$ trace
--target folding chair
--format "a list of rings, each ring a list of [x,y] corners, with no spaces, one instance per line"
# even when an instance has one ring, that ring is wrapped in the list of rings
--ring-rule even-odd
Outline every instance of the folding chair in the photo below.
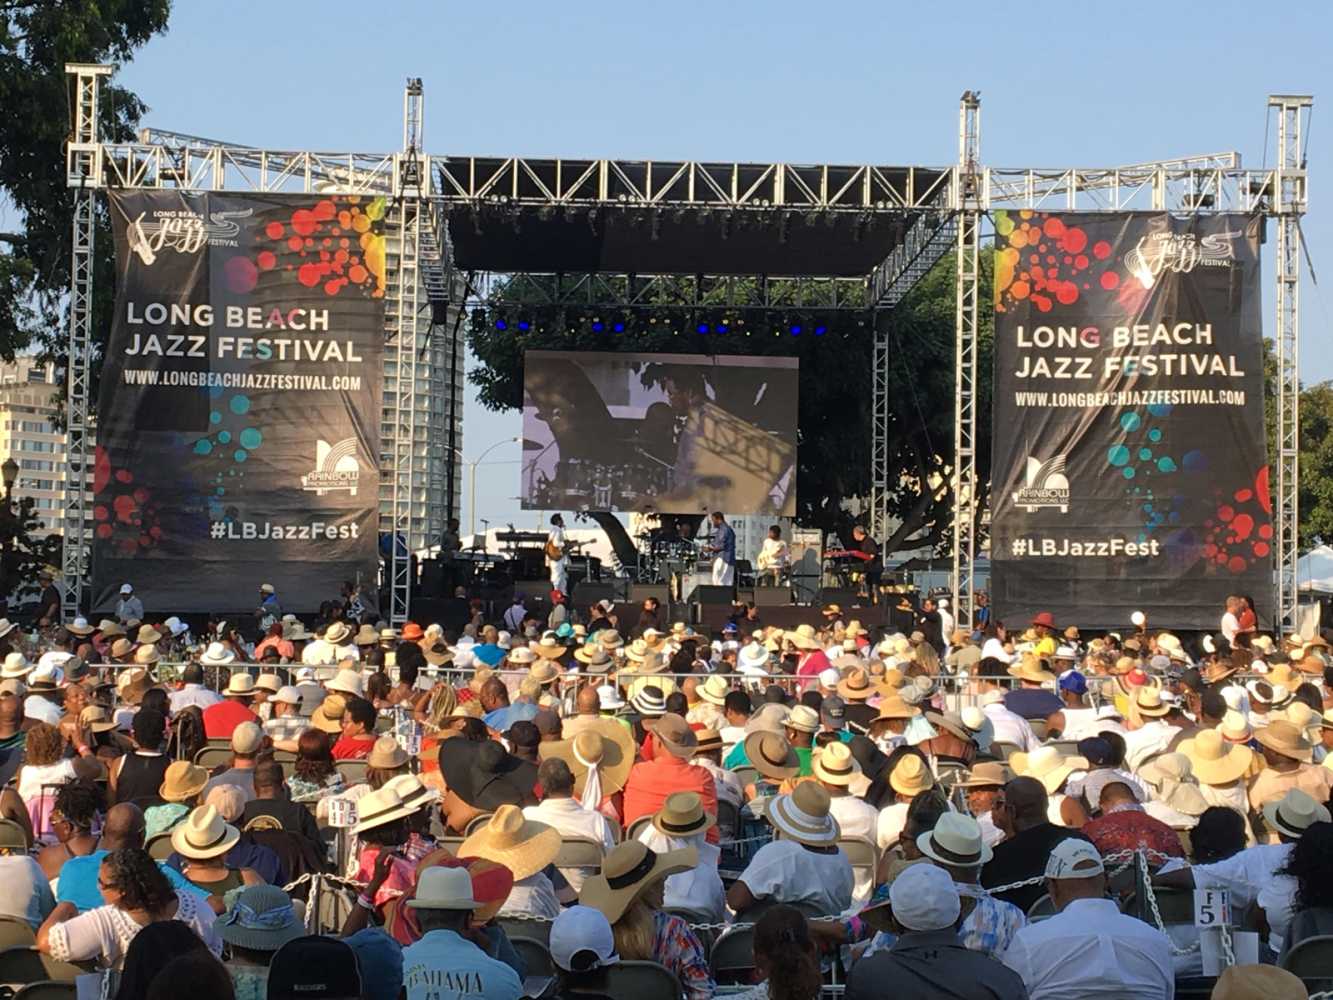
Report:
[[[677,1000],[684,994],[679,979],[673,972],[654,962],[624,960],[593,975],[578,977],[576,981],[567,983],[563,991],[570,996],[606,997],[623,998],[632,997],[636,1000]]]
[[[37,951],[36,946],[7,948],[0,952],[0,983],[20,985],[53,981],[72,984],[78,976],[83,974],[84,970],[75,965],[55,960]]]
[[[625,834],[626,841],[630,841],[637,840],[639,835],[645,827],[652,822],[652,815],[645,815],[636,819],[628,825]]]
[[[877,843],[859,838],[840,838],[837,843],[848,858],[857,881],[868,880],[872,887],[876,881],[880,857]]]
[[[1294,944],[1279,960],[1278,965],[1305,980],[1324,980],[1333,979],[1333,935],[1320,935],[1305,938]]]
[[[525,920],[520,918],[500,916],[494,922],[503,929],[512,942],[521,939],[533,940],[549,951],[549,942],[551,921]]]
[[[341,760],[336,762],[336,768],[343,777],[345,786],[349,787],[366,782],[368,763],[364,760]]]
[[[537,939],[519,937],[511,939],[511,943],[523,962],[528,977],[539,976],[552,976],[556,974],[556,968],[549,952]]]
[[[1019,747],[1015,744],[1001,741],[993,741],[990,745],[989,752],[992,756],[1002,761],[1007,761],[1011,755],[1019,751]]]
[[[732,840],[738,838],[741,825],[740,813],[738,807],[728,800],[718,799],[717,827],[719,831],[719,835],[722,840]]]
[[[218,746],[214,745],[206,745],[196,752],[193,763],[201,767],[210,770],[220,765],[229,763],[232,758],[232,751],[229,745]]]
[[[751,784],[755,783],[758,777],[758,772],[754,767],[747,765],[731,769],[737,777],[743,789]]]
[[[35,947],[35,934],[31,926],[25,921],[10,917],[0,917],[0,949],[7,949],[13,947]]]
[[[479,815],[468,822],[464,832],[464,837],[470,836],[480,830],[488,824],[493,814],[488,812]]]
[[[77,988],[73,982],[48,981],[26,985],[14,994],[14,1000],[76,1000],[77,994]]]
[[[1057,912],[1049,894],[1043,894],[1029,906],[1026,915],[1030,923],[1053,917]]]
[[[749,985],[753,982],[754,968],[753,945],[754,935],[752,926],[736,926],[725,931],[713,944],[709,959],[710,970],[715,982],[719,984],[740,984]]]

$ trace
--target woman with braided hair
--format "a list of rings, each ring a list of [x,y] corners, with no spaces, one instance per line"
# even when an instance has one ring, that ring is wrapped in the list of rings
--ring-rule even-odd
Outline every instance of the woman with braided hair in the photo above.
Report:
[[[220,955],[222,945],[214,929],[214,913],[203,897],[188,891],[177,892],[149,854],[141,848],[123,848],[109,852],[103,860],[98,873],[98,886],[105,904],[80,914],[73,902],[58,903],[36,934],[38,950],[60,961],[73,962],[96,961],[101,968],[121,968],[133,938],[149,923],[176,919],[189,926],[215,955]]]
[[[779,904],[766,911],[754,925],[753,954],[756,969],[765,980],[749,990],[733,995],[733,1000],[816,1000],[821,994],[822,979],[817,948],[806,917],[798,910],[785,904]]]

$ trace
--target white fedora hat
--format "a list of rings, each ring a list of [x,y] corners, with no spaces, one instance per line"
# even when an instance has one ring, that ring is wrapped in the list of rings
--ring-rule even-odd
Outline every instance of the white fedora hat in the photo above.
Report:
[[[410,908],[421,909],[458,910],[475,911],[486,905],[473,897],[472,879],[466,868],[431,866],[420,875],[414,896],[405,903]]]

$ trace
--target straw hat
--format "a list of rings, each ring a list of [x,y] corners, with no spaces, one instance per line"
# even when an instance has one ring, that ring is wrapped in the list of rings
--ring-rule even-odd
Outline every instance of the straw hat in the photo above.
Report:
[[[914,753],[908,753],[901,756],[890,775],[889,784],[896,793],[906,796],[914,796],[933,787],[934,780],[927,764],[920,756]]]
[[[486,905],[473,898],[472,878],[466,869],[458,867],[447,867],[436,865],[425,869],[420,874],[412,897],[406,901],[406,907],[418,909],[477,911]]]
[[[525,646],[521,646],[512,650],[507,654],[506,659],[509,664],[515,666],[530,666],[537,662],[537,654],[529,647]]]
[[[159,641],[164,637],[163,634],[151,625],[143,625],[139,630],[137,636],[137,642],[142,645],[150,645]]]
[[[108,714],[105,708],[99,705],[88,705],[80,712],[79,721],[80,725],[94,733],[108,732],[117,728],[117,723]]]
[[[750,764],[761,775],[778,781],[795,776],[800,771],[801,765],[800,759],[795,750],[783,735],[765,730],[757,730],[746,736],[744,743],[744,752]]]
[[[809,846],[822,847],[835,844],[840,834],[839,823],[829,812],[831,800],[828,791],[816,782],[802,782],[791,793],[777,796],[768,806],[767,817],[777,833],[783,837]]]
[[[343,698],[337,695],[328,695],[323,701],[319,707],[315,709],[311,716],[311,726],[326,733],[334,734],[341,733],[342,727],[341,720],[346,708],[346,704]]]
[[[1074,770],[1085,769],[1089,766],[1087,760],[1081,757],[1067,756],[1056,746],[1043,746],[1030,753],[1016,752],[1009,757],[1008,763],[1016,775],[1035,778],[1043,784],[1049,794],[1054,794]]]
[[[726,678],[718,675],[711,675],[698,687],[696,692],[701,700],[713,705],[720,707],[724,706],[726,697],[732,688]]]
[[[134,653],[134,663],[141,665],[148,666],[158,662],[162,657],[154,645],[144,645],[137,648]]]
[[[323,639],[329,643],[336,646],[345,643],[351,635],[351,630],[345,622],[337,621],[328,626]]]
[[[581,797],[591,767],[597,766],[604,797],[613,795],[624,787],[635,761],[635,748],[630,730],[613,719],[594,719],[572,739],[542,742],[538,746],[539,759],[560,758],[568,764],[575,779],[575,797]]]
[[[366,793],[357,802],[358,821],[352,829],[353,834],[357,834],[386,825],[391,822],[414,814],[420,807],[419,803],[405,803],[397,790],[387,785]]]
[[[965,868],[979,868],[992,858],[992,849],[985,844],[980,824],[973,817],[953,812],[946,812],[937,822],[933,829],[920,834],[916,839],[917,848],[928,858],[946,866]]]
[[[1254,738],[1263,746],[1285,757],[1308,763],[1312,757],[1312,745],[1302,730],[1290,722],[1282,719],[1276,719],[1254,732]]]
[[[597,632],[596,639],[599,645],[605,650],[609,652],[623,648],[625,644],[623,636],[615,629],[602,629]]]
[[[563,671],[559,664],[553,660],[548,658],[534,664],[530,668],[528,677],[543,687],[553,683],[563,675]]]
[[[663,853],[656,853],[640,841],[632,840],[619,844],[604,857],[599,873],[585,881],[579,897],[580,904],[598,909],[613,926],[646,890],[670,875],[692,870],[698,863],[698,850],[692,847]]]
[[[5,656],[3,664],[0,668],[0,678],[8,679],[25,677],[31,669],[31,665],[21,652],[14,651]]]
[[[1179,752],[1189,759],[1193,775],[1200,783],[1217,786],[1228,785],[1244,777],[1250,770],[1255,753],[1250,747],[1228,742],[1216,729],[1206,729],[1198,732],[1193,738],[1182,741],[1178,747]]]
[[[668,795],[659,811],[653,816],[652,826],[666,836],[684,837],[703,832],[714,826],[716,821],[713,817],[704,811],[700,796],[695,792],[682,791]]]
[[[184,858],[194,860],[205,860],[221,856],[229,851],[237,842],[240,835],[237,829],[224,821],[213,805],[205,805],[195,808],[174,830],[171,837],[172,848]]]
[[[880,701],[878,719],[912,719],[918,714],[918,710],[915,706],[909,705],[895,690],[894,694],[885,697]]]
[[[253,677],[245,671],[239,671],[232,674],[223,693],[230,696],[250,696],[254,694],[256,685]]]
[[[217,666],[230,664],[236,661],[236,654],[228,647],[220,642],[211,642],[200,657],[200,664]]]
[[[784,633],[783,639],[799,649],[804,650],[814,650],[822,648],[817,639],[817,635],[813,627],[807,624],[801,624],[797,629]]]
[[[766,671],[770,661],[771,651],[764,645],[752,642],[741,648],[737,654],[737,665],[739,669],[751,671]]]
[[[1155,799],[1178,812],[1188,816],[1200,816],[1209,806],[1192,777],[1192,766],[1188,756],[1180,752],[1161,754],[1139,768],[1139,776],[1156,790]]]
[[[503,865],[511,870],[516,882],[539,872],[555,859],[561,844],[561,833],[551,826],[525,818],[521,809],[515,804],[500,805],[486,824],[463,841],[458,850],[458,856],[483,858]]]
[[[977,762],[969,771],[967,777],[957,783],[957,787],[970,788],[1001,787],[1009,782],[1012,778],[1012,774],[1005,764],[998,762]]]
[[[664,673],[667,667],[667,661],[660,653],[649,651],[639,658],[637,667],[634,672],[641,675]]]
[[[386,734],[376,739],[366,759],[368,766],[383,770],[392,770],[406,765],[409,759],[407,754],[398,744],[394,737]]]
[[[1144,685],[1136,689],[1135,696],[1130,708],[1131,713],[1136,712],[1141,716],[1151,718],[1163,717],[1170,712],[1173,706],[1163,699],[1163,693],[1160,687]]]
[[[1308,827],[1317,822],[1330,822],[1330,811],[1303,791],[1293,788],[1286,793],[1282,799],[1265,804],[1262,808],[1265,821],[1270,829],[1290,838],[1299,839]]]
[[[370,646],[377,645],[381,639],[375,627],[367,623],[361,625],[353,637],[353,644],[360,646]]]
[[[1268,682],[1274,686],[1281,686],[1290,691],[1297,687],[1301,681],[1294,672],[1289,663],[1280,663],[1271,667],[1268,674]]]
[[[121,637],[126,634],[124,628],[117,622],[106,619],[101,619],[95,631],[100,633],[103,638],[110,638]],[[0,637],[12,630],[15,626],[9,623],[7,619],[0,618]]]
[[[574,658],[585,665],[585,673],[602,674],[609,673],[613,663],[613,658],[600,646],[593,643],[588,643],[574,651]]]
[[[788,728],[802,733],[811,734],[818,732],[820,725],[819,713],[805,704],[798,704],[793,707],[784,724]]]
[[[843,787],[849,785],[855,776],[861,773],[861,767],[852,756],[849,745],[840,741],[836,741],[827,745],[812,756],[812,771],[815,777],[828,784]]]
[[[1233,709],[1227,711],[1224,715],[1222,721],[1216,729],[1226,741],[1235,744],[1247,744],[1253,735],[1253,730],[1246,715]]]
[[[563,656],[568,649],[552,635],[546,635],[533,647],[533,651],[541,658],[549,660],[556,660]]]
[[[1304,982],[1292,972],[1276,966],[1255,964],[1226,967],[1218,978],[1211,994],[1211,1000],[1307,1000],[1309,993]]]
[[[117,679],[117,692],[120,699],[128,705],[137,705],[142,701],[143,695],[153,686],[147,670],[143,666],[123,669]]]
[[[1056,675],[1045,668],[1045,661],[1031,654],[1024,654],[1018,665],[1007,668],[1008,674],[1021,680],[1033,683],[1055,683],[1057,679]]]
[[[876,691],[875,685],[872,684],[866,670],[858,666],[853,668],[837,686],[837,694],[848,701],[864,701],[870,698]]]
[[[83,616],[78,616],[70,623],[64,626],[69,633],[80,637],[90,635],[94,630],[93,626]]]
[[[204,768],[184,760],[172,762],[166,769],[159,791],[159,796],[168,802],[183,803],[193,802],[205,788],[209,779],[208,771]]]

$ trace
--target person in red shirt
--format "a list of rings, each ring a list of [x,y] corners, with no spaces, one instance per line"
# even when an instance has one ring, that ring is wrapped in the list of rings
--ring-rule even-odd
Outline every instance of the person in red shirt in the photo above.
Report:
[[[376,739],[375,727],[376,711],[371,702],[361,698],[349,698],[342,720],[342,734],[332,748],[332,755],[335,760],[364,759],[368,757]]]
[[[1103,855],[1124,851],[1132,851],[1142,847],[1166,856],[1183,858],[1185,854],[1178,835],[1170,826],[1144,811],[1132,789],[1124,782],[1110,782],[1103,787],[1099,801],[1101,815],[1083,825],[1081,832],[1088,837]]]
[[[223,690],[224,700],[205,709],[202,714],[207,739],[230,740],[236,727],[245,722],[252,722],[262,727],[262,722],[250,708],[255,692],[254,678],[244,670],[232,674],[227,688]]]
[[[711,816],[717,816],[717,795],[714,779],[705,769],[691,766],[689,762],[697,747],[697,735],[680,715],[668,713],[655,720],[645,720],[644,725],[650,732],[648,742],[653,756],[633,766],[625,786],[623,806],[626,828],[641,816],[657,814],[668,796],[675,792],[690,791],[699,794],[705,811]],[[710,843],[718,843],[718,832],[715,826],[708,830],[707,838]]]

